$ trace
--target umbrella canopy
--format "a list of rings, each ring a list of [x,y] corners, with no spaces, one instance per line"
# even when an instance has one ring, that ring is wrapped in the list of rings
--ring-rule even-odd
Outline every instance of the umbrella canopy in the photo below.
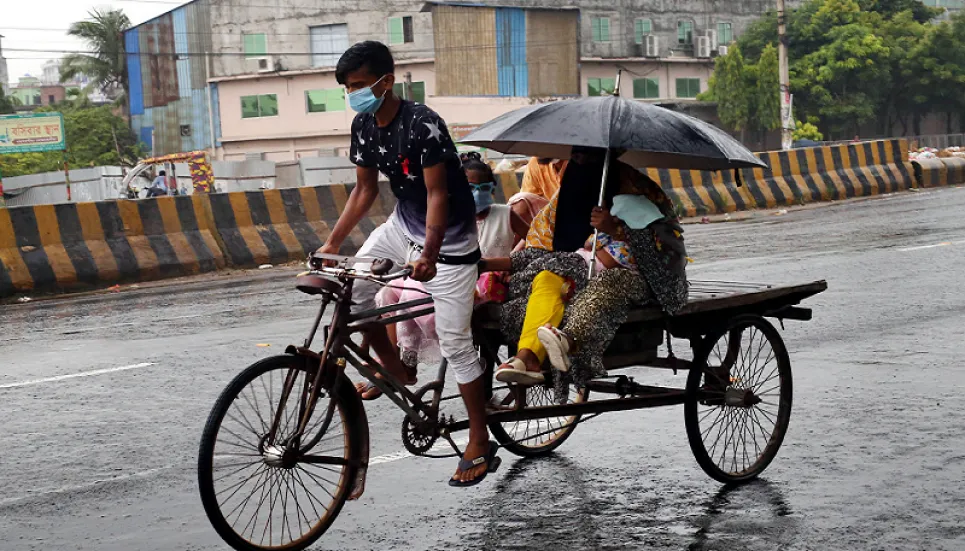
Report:
[[[767,167],[755,155],[730,135],[712,125],[687,115],[646,103],[614,96],[565,100],[525,107],[503,115],[483,125],[460,141],[464,144],[482,147],[508,154],[567,159],[573,146],[608,148],[626,150],[619,160],[637,168],[655,168],[717,170],[758,167]]]

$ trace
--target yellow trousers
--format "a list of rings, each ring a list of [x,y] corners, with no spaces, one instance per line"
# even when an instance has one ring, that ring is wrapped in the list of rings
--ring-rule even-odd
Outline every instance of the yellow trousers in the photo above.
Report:
[[[567,283],[564,278],[548,271],[542,271],[534,278],[519,342],[518,349],[529,349],[536,355],[541,363],[546,359],[547,353],[537,337],[537,329],[547,324],[558,327],[564,316],[564,305],[563,298],[567,291]]]

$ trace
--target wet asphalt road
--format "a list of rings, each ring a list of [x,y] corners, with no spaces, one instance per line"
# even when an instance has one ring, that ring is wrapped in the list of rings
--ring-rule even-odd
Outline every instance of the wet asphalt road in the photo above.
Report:
[[[403,457],[398,434],[402,415],[386,401],[367,404],[372,430],[372,454],[382,461],[371,467],[365,497],[347,505],[333,527],[313,549],[461,549],[953,550],[965,549],[965,449],[962,350],[965,310],[961,276],[965,267],[965,189],[948,189],[831,206],[737,223],[687,227],[693,278],[793,283],[827,278],[831,289],[806,303],[816,314],[811,323],[788,322],[784,333],[794,368],[795,397],[791,425],[782,450],[759,482],[729,491],[703,474],[689,453],[681,407],[609,414],[580,426],[554,458],[522,461],[503,451],[504,467],[479,487],[462,491],[444,485],[456,461]],[[311,323],[315,300],[295,292],[287,278],[194,285],[0,307],[0,416],[0,550],[225,550],[203,514],[194,480],[197,445],[207,413],[226,382],[244,366],[300,340]],[[669,375],[638,372],[638,380],[664,381]],[[93,371],[89,376],[55,380],[49,378]]]

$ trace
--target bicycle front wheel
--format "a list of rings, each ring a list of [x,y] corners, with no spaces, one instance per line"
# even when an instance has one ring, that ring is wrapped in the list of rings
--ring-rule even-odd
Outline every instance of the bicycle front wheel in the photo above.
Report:
[[[346,409],[352,402],[340,398],[355,389],[343,377],[333,393],[322,390],[303,436],[293,440],[310,384],[315,378],[316,369],[305,366],[303,360],[294,356],[278,356],[259,361],[243,371],[223,391],[210,414],[201,439],[198,468],[199,488],[204,509],[214,528],[226,543],[241,551],[270,550],[296,551],[307,548],[330,527],[350,494],[361,454],[361,418]],[[269,444],[268,435],[275,418],[279,420],[275,438]],[[292,384],[290,394],[283,400],[286,380]]]

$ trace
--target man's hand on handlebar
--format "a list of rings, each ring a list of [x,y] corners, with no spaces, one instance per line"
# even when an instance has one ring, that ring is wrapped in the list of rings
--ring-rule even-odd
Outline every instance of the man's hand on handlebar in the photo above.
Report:
[[[435,277],[437,272],[436,266],[436,262],[427,259],[423,257],[410,263],[412,270],[411,278],[421,282],[429,281]]]
[[[338,254],[340,247],[326,242],[323,246],[317,249],[316,253],[321,254],[331,254],[333,255]],[[325,260],[323,263],[324,266],[329,267],[333,267],[338,263],[333,260]]]

